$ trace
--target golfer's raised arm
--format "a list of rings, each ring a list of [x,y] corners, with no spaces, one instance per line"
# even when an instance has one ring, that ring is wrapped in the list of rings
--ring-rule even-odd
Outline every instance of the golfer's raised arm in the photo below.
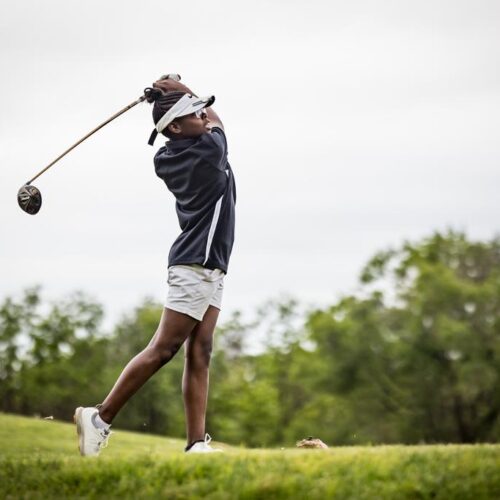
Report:
[[[165,79],[163,80],[159,80],[153,83],[153,87],[161,90],[165,92],[175,91],[179,91],[191,94],[197,96],[193,91],[181,82],[171,79]],[[218,127],[224,130],[223,124],[220,118],[217,114],[211,107],[206,108],[207,115],[211,123],[212,127]]]

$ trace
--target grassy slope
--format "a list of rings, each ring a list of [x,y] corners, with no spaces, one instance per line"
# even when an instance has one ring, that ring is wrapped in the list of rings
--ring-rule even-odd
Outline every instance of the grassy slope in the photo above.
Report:
[[[447,499],[500,499],[500,445],[456,446],[414,446],[346,447],[327,450],[245,450],[226,447],[226,453],[215,456],[184,455],[182,441],[120,431],[111,437],[109,447],[97,458],[83,458],[78,455],[75,428],[69,424],[0,414],[0,498],[103,497],[142,498],[276,498],[342,498],[365,499],[381,498],[406,499],[434,498]]]

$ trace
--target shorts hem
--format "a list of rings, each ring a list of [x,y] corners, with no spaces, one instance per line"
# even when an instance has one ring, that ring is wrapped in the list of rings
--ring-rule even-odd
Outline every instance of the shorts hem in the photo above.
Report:
[[[198,321],[202,321],[203,317],[198,317],[200,316],[196,313],[186,308],[185,308],[167,303],[166,305],[165,303],[165,308],[167,308],[183,314],[185,314]]]

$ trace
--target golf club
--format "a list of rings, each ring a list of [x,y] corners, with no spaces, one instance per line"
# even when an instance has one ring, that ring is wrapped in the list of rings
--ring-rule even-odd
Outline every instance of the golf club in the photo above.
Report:
[[[155,97],[161,90],[149,87],[144,90],[144,94],[136,100],[124,108],[119,111],[99,125],[70,147],[27,182],[19,189],[17,197],[20,208],[27,213],[33,215],[39,212],[42,204],[42,198],[40,190],[31,184],[35,180],[61,159],[68,153],[96,132],[119,116],[145,100],[149,102],[153,102]],[[177,74],[169,74],[161,76],[159,80],[170,79],[180,81],[181,77]]]

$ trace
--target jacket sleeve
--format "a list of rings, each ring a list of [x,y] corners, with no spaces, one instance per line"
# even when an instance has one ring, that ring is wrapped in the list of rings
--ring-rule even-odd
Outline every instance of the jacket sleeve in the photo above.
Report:
[[[200,155],[206,161],[216,168],[222,171],[226,169],[228,151],[227,153],[227,141],[223,130],[218,127],[214,127],[210,133],[203,134],[196,145]]]

